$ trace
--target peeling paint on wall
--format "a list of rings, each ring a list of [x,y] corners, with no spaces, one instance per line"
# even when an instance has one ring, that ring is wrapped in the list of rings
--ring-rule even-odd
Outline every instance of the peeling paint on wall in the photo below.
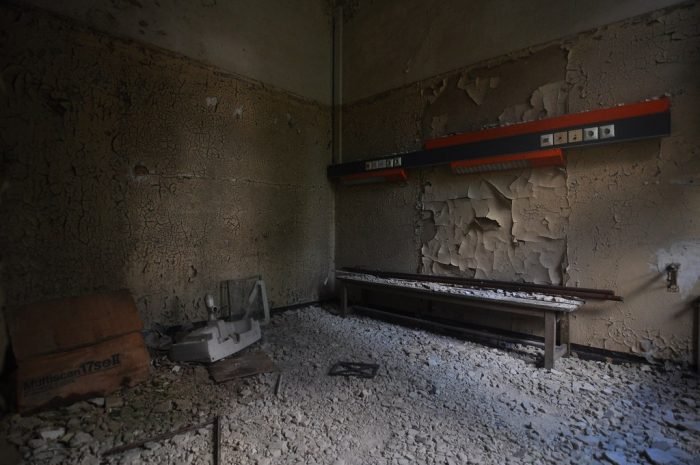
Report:
[[[476,105],[482,105],[487,93],[490,89],[494,89],[498,87],[500,80],[498,77],[491,77],[483,78],[477,77],[473,79],[469,79],[465,74],[458,79],[457,87],[464,90]]]
[[[424,96],[428,102],[432,104],[445,90],[447,87],[448,81],[447,79],[443,79],[437,83],[433,86],[428,88],[424,90]]]
[[[671,359],[686,362],[692,361],[692,339],[683,335],[664,332],[661,328],[639,328],[638,319],[632,311],[625,310],[618,305],[613,309],[607,310],[604,316],[590,318],[591,333],[589,343],[594,346],[615,351],[625,351],[645,357],[649,362],[661,359]],[[580,321],[582,317],[577,317],[574,321]]]
[[[562,115],[567,113],[567,108],[568,88],[565,81],[560,81],[545,84],[537,88],[532,94],[527,105],[520,103],[506,108],[498,117],[499,123],[503,124],[523,122],[536,120],[547,117],[552,117]]]
[[[565,40],[503,56],[448,73],[400,87],[346,107],[344,142],[349,160],[417,149],[426,138],[634,102],[667,93],[672,99],[672,137],[566,151],[567,165],[565,171],[552,168],[457,176],[440,167],[411,172],[408,187],[386,187],[386,194],[347,189],[338,192],[337,228],[339,232],[360,220],[356,209],[381,204],[371,217],[373,233],[348,235],[338,242],[339,265],[354,266],[355,251],[362,250],[362,265],[382,269],[552,283],[617,290],[626,300],[622,303],[589,303],[576,315],[570,331],[574,342],[608,349],[638,353],[653,358],[691,359],[693,321],[689,302],[700,293],[697,282],[700,228],[695,212],[700,211],[697,175],[700,171],[700,79],[700,3],[694,2],[604,27]],[[666,291],[665,261],[683,261],[679,277],[683,280],[679,294]],[[538,334],[537,327],[518,318],[482,318],[502,328]],[[391,247],[392,256],[373,259],[382,247]],[[498,86],[491,88],[490,79],[498,77]],[[411,197],[418,208],[405,207]],[[401,237],[400,246],[391,243],[393,237]],[[387,195],[403,188],[402,196]]]
[[[558,45],[553,45],[536,52],[519,53],[517,59],[511,56],[495,60],[487,65],[482,64],[419,84],[424,107],[420,115],[423,138],[438,137],[457,132],[474,131],[499,123],[511,123],[560,114],[566,111],[566,102],[569,86],[566,80],[567,52]],[[414,98],[415,86],[408,86],[390,94],[392,99],[401,95],[407,99]],[[349,124],[353,121],[351,114],[345,119]],[[350,105],[350,114],[355,105]]]
[[[476,278],[509,279],[532,282],[562,284],[566,263],[565,256],[566,244],[565,235],[568,213],[565,172],[558,167],[501,174],[491,173],[475,176],[464,176],[464,183],[456,184],[437,176],[429,176],[422,195],[424,222],[436,233],[422,245],[422,272],[429,274],[458,274]]]

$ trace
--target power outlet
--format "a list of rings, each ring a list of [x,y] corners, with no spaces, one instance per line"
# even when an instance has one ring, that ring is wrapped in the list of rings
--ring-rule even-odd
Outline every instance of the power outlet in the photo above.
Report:
[[[598,140],[599,136],[599,134],[598,127],[590,127],[584,129],[584,141]]]
[[[572,130],[568,131],[568,139],[569,143],[572,143],[581,142],[583,138],[583,130],[581,129],[574,129],[576,130]]]
[[[560,132],[554,133],[554,141],[555,145],[566,144],[568,139],[567,136],[567,131],[562,131],[564,132]]]
[[[600,126],[599,131],[599,135],[600,139],[606,139],[615,137],[615,128],[614,124],[612,124],[608,125]]]

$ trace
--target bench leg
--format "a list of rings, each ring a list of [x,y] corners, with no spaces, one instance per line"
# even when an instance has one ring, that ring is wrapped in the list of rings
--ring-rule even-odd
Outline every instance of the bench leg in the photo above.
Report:
[[[545,354],[544,359],[544,369],[554,369],[556,343],[556,313],[547,311],[545,313],[544,336],[544,343],[545,345],[544,350]]]
[[[348,286],[343,283],[341,286],[341,313],[344,318],[347,314],[348,308],[348,291],[347,287]]]

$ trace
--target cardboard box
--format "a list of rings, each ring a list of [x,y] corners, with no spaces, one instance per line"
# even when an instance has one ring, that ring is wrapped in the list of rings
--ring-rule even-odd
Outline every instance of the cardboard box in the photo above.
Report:
[[[17,373],[17,397],[18,409],[22,414],[41,408],[69,403],[80,399],[106,395],[122,387],[132,386],[147,379],[149,374],[150,360],[141,332],[132,332],[77,349],[38,356],[23,360],[19,365]]]
[[[39,355],[70,350],[121,335],[142,330],[143,324],[140,318],[133,298],[127,290],[33,303],[16,309],[9,316],[8,326],[14,354],[21,367],[23,360]]]

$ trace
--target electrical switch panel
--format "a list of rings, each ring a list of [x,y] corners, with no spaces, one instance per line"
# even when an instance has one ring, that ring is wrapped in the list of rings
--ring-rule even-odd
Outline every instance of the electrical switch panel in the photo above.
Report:
[[[402,165],[402,157],[395,157],[388,159],[374,160],[365,162],[365,171],[369,171],[373,170],[390,168],[401,167]]]

